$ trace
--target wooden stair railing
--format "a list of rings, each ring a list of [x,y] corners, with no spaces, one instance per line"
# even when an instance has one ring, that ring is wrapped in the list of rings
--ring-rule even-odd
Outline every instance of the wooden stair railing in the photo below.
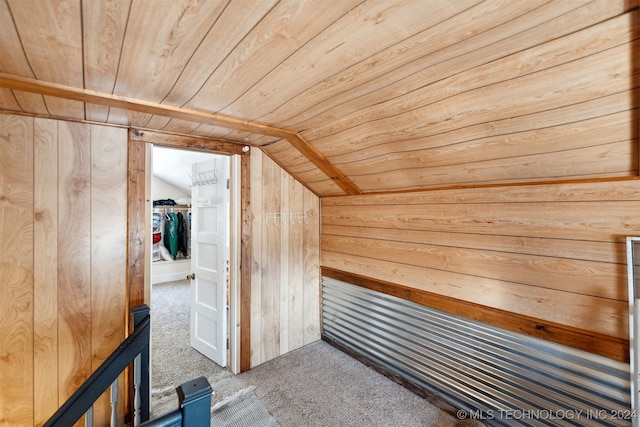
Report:
[[[207,380],[202,377],[183,384],[177,388],[180,409],[149,421],[150,404],[149,400],[150,392],[149,358],[150,321],[149,306],[141,305],[132,309],[134,330],[102,364],[52,416],[43,426],[48,427],[67,427],[75,424],[85,414],[85,426],[89,427],[93,425],[93,403],[111,386],[111,427],[116,427],[118,423],[116,407],[117,403],[118,377],[133,362],[133,391],[132,395],[133,425],[158,426],[190,426],[206,424],[210,418],[211,398],[212,390]]]
[[[123,341],[120,345],[77,390],[52,416],[43,426],[48,427],[67,427],[73,425],[86,413],[85,424],[90,427],[93,423],[93,404],[104,392],[111,385],[111,404],[112,408],[111,425],[115,427],[117,420],[116,406],[117,398],[117,378],[133,361],[134,391],[133,395],[134,403],[134,425],[149,419],[149,354],[150,322],[149,307],[145,305],[133,307],[132,312],[134,329],[132,334]]]

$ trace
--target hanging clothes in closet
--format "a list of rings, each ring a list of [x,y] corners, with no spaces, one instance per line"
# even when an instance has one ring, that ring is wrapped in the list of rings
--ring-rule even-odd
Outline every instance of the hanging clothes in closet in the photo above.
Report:
[[[178,219],[177,215],[173,212],[168,212],[165,214],[164,237],[164,242],[165,246],[169,251],[173,260],[175,260],[178,252],[179,239],[178,236]]]
[[[152,221],[153,225],[153,261],[167,261],[190,258],[190,225],[191,213],[189,207],[179,206],[158,206],[154,208]]]
[[[178,212],[177,215],[178,226],[177,230],[178,238],[178,251],[181,252],[184,257],[187,258],[190,256],[190,252],[189,231],[187,222],[185,217],[182,212]]]

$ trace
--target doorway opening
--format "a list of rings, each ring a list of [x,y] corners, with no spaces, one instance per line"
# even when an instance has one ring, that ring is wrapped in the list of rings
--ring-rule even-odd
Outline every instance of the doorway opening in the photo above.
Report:
[[[207,152],[152,146],[151,159],[150,195],[152,216],[151,227],[151,293],[152,327],[151,365],[152,401],[166,393],[171,394],[180,383],[199,376],[230,375],[238,369],[233,367],[235,359],[234,348],[236,341],[229,326],[234,315],[236,278],[233,274],[238,244],[235,231],[238,199],[237,191],[237,157]]]

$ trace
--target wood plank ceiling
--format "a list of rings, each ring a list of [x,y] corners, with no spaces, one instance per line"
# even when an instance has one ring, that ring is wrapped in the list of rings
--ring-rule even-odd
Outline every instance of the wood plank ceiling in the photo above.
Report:
[[[46,0],[0,0],[0,111],[128,126],[136,128],[211,137],[259,147],[319,196],[414,190],[452,186],[637,175],[638,162],[629,162],[630,151],[637,160],[638,38],[637,0],[455,0]],[[587,156],[599,161],[580,165],[574,159]]]

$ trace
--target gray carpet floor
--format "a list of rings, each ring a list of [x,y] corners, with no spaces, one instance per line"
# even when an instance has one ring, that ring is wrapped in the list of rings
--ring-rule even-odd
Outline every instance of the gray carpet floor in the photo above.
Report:
[[[193,378],[205,375],[214,389],[213,404],[240,395],[247,390],[252,390],[281,426],[449,426],[472,425],[458,420],[453,416],[326,343],[318,341],[267,362],[237,376],[212,362],[189,346],[189,282],[182,281],[154,285],[152,292],[152,417],[177,408],[176,386]]]

